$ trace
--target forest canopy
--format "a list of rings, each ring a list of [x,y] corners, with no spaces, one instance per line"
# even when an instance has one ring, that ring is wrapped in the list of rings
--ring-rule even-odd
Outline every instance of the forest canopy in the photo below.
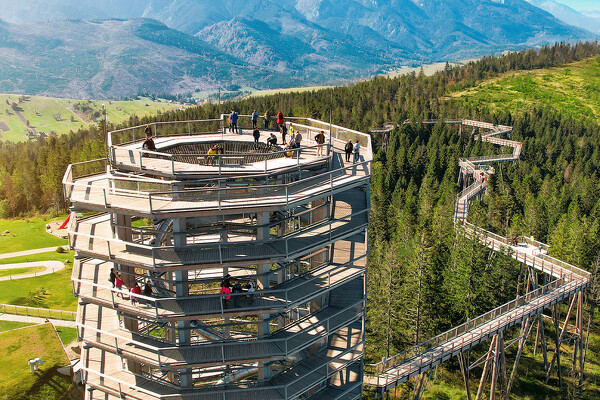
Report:
[[[578,117],[543,104],[536,104],[525,110],[480,107],[447,95],[468,88],[476,88],[482,81],[513,71],[553,67],[600,55],[600,44],[593,42],[548,46],[537,50],[510,53],[500,57],[487,57],[460,67],[449,66],[432,76],[414,73],[393,78],[379,77],[350,86],[330,88],[312,92],[278,94],[227,103],[226,107],[212,104],[141,119],[132,118],[127,125],[137,125],[155,121],[209,119],[233,108],[247,115],[255,109],[273,115],[280,110],[286,115],[314,117],[350,128],[365,131],[389,122],[395,125],[386,147],[378,146],[379,137],[375,137],[376,153],[371,184],[372,205],[370,235],[369,299],[367,362],[396,352],[514,298],[522,273],[520,264],[506,257],[489,258],[488,250],[474,242],[455,235],[452,218],[458,186],[458,158],[496,153],[490,145],[477,141],[468,129],[460,136],[456,126],[442,124],[426,125],[419,123],[423,119],[468,118],[514,126],[512,138],[524,142],[521,162],[499,166],[482,200],[474,205],[469,218],[477,225],[507,236],[526,235],[551,244],[551,254],[585,269],[590,269],[600,251],[600,129],[596,120]],[[68,163],[106,157],[103,130],[93,127],[59,137],[25,143],[0,142],[0,217],[15,217],[38,213],[66,211],[61,181]]]

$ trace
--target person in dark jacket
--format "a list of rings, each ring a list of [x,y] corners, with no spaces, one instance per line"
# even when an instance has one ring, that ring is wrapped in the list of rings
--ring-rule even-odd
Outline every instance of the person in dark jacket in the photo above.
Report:
[[[115,288],[116,274],[114,268],[111,268],[110,274],[109,277],[109,282],[111,282],[112,286],[112,288]]]
[[[142,146],[142,149],[152,151],[156,151],[156,147],[151,134],[148,136],[146,136],[146,140],[144,142]]]
[[[345,148],[345,156],[346,154],[345,160],[346,162],[350,162],[350,158],[353,152],[354,148],[354,146],[351,140],[350,140],[346,143]]]
[[[153,293],[151,281],[148,279],[145,283],[144,285],[142,294],[147,297],[152,297],[152,291]],[[146,305],[150,306],[152,305],[147,299],[146,301]]]
[[[230,121],[230,132],[233,133],[239,133],[238,126],[237,127],[238,117],[238,113],[234,110],[233,109],[229,117]]]
[[[238,294],[243,292],[242,287],[239,281],[236,281],[232,288],[232,293],[234,294]],[[234,297],[234,306],[235,308],[239,308],[240,306],[241,295],[237,295],[235,296]]]
[[[254,143],[254,147],[255,149],[258,148],[259,139],[260,135],[260,133],[258,129],[254,129],[253,133]]]

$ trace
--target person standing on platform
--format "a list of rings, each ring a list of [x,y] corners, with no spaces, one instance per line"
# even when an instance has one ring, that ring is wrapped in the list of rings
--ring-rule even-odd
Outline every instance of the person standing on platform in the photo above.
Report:
[[[240,303],[241,297],[239,294],[243,292],[242,287],[239,281],[236,281],[232,288],[232,293],[235,294],[234,299],[234,305],[235,309],[240,307]]]
[[[153,293],[151,281],[148,279],[145,284],[143,288],[143,295],[147,297],[152,297],[152,293]],[[146,305],[148,306],[152,306],[152,305],[149,300],[146,300]]]
[[[249,297],[250,303],[251,304],[253,304],[254,300],[255,286],[253,281],[251,280],[250,280],[247,285],[247,292]]]
[[[350,158],[354,147],[351,140],[350,140],[346,143],[345,148],[345,160],[346,162],[350,162]]]
[[[358,163],[360,159],[360,145],[358,140],[357,139],[353,147],[354,158],[353,162],[356,163]]]
[[[264,119],[263,123],[264,125],[264,129],[267,130],[269,129],[270,120],[270,116],[268,111],[266,111],[263,117]]]
[[[115,288],[116,274],[114,268],[111,268],[110,274],[109,277],[109,282],[111,282],[112,286],[112,288]]]
[[[257,123],[259,115],[256,111],[257,110],[254,110],[251,116],[252,124],[253,129],[257,129]]]
[[[321,132],[315,136],[315,140],[317,143],[318,144],[317,149],[317,156],[322,156],[323,154],[323,145],[325,142],[325,136],[323,131],[319,131]]]
[[[130,298],[132,305],[135,305],[137,302],[137,295],[141,294],[143,292],[142,291],[139,285],[136,283],[130,290]]]
[[[238,117],[238,113],[234,110],[233,109],[229,117],[231,122],[230,131],[232,133],[239,133],[238,126],[237,127]]]
[[[229,300],[231,299],[231,291],[229,287],[230,286],[224,286],[222,282],[222,285],[220,291],[221,294],[225,296],[221,297],[223,298],[223,308],[227,309],[229,304]]]
[[[260,134],[259,130],[256,127],[253,132],[254,144],[254,148],[257,149],[258,147],[259,140]]]
[[[282,143],[283,144],[287,143],[286,142],[287,128],[284,123],[284,125],[281,125]]]
[[[300,148],[301,142],[303,138],[301,132],[298,130],[294,137],[295,145],[296,148]]]
[[[276,124],[277,124],[280,131],[282,132],[282,125],[283,127],[285,122],[283,113],[280,111],[279,111],[276,116]]]
[[[124,282],[122,278],[121,274],[117,273],[116,275],[115,284],[117,290],[122,291],[122,289]],[[119,296],[123,298],[123,296],[121,293],[117,293],[117,296]]]

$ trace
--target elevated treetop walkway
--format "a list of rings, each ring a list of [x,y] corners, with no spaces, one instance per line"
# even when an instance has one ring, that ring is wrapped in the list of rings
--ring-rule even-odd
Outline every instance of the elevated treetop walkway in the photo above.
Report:
[[[469,202],[485,190],[489,175],[494,173],[494,169],[487,167],[487,164],[519,160],[522,146],[521,142],[497,138],[501,134],[506,134],[512,131],[512,127],[468,120],[443,121],[452,124],[456,124],[489,130],[479,136],[482,141],[513,148],[512,153],[482,157],[476,157],[458,160],[462,175],[473,176],[474,182],[457,195],[454,218],[456,230],[480,242],[493,250],[502,252],[540,272],[557,279],[548,284],[525,294],[510,302],[394,356],[366,367],[371,374],[365,377],[365,383],[385,392],[409,379],[425,372],[453,357],[460,355],[485,340],[533,316],[541,314],[543,310],[566,299],[588,287],[590,283],[590,273],[548,255],[548,245],[525,238],[519,238],[518,242],[482,229],[467,221]],[[436,119],[423,122],[434,124]]]

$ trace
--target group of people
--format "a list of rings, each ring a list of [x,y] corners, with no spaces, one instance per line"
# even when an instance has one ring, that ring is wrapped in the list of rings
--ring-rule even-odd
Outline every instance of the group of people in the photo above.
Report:
[[[283,114],[280,110],[276,116],[276,123],[282,136],[282,144],[285,144],[285,149],[288,150],[285,154],[288,158],[293,156],[293,149],[299,149],[303,138],[302,134],[298,129],[297,133],[293,125],[289,129],[290,140],[286,143],[286,137],[288,133]],[[360,161],[360,145],[357,139],[354,144],[350,139],[345,146],[345,158],[346,162],[350,162],[351,155],[354,155],[353,162],[356,163]],[[156,151],[156,147],[152,137],[152,129],[148,124],[145,129],[146,139],[141,147],[145,150]],[[253,131],[254,145],[257,149],[260,136],[260,132],[258,128],[258,121],[259,115],[255,109],[251,116]],[[239,133],[239,129],[237,125],[239,115],[234,109],[229,116],[230,125],[228,130],[232,133]],[[223,150],[219,145],[214,145],[209,150],[207,154],[207,160],[214,164],[218,157],[213,157],[218,154],[223,154]],[[317,150],[317,156],[322,156],[325,139],[324,131],[320,131],[314,138],[318,145]],[[266,142],[271,147],[277,144],[277,138],[272,132]],[[264,129],[268,129],[270,117],[267,111],[264,116]]]
[[[238,127],[238,123],[239,115],[237,111],[233,110],[229,116],[229,129],[230,133],[234,133],[239,134],[241,133]],[[257,130],[258,125],[258,121],[259,115],[255,109],[251,114],[252,128],[253,130]],[[264,116],[264,129],[268,129],[269,121],[269,116],[267,111]]]
[[[246,297],[237,294],[247,292],[250,303],[251,305],[254,301],[254,295],[255,289],[254,282],[250,279],[246,284],[244,289],[239,280],[232,282],[231,277],[228,273],[221,282],[221,287],[220,292],[223,296],[223,300],[224,308],[229,308],[231,299],[233,297],[234,305],[235,308],[240,308],[241,304],[242,297]],[[231,296],[232,293],[234,296]]]
[[[350,139],[346,144],[345,147],[345,160],[346,162],[350,162],[350,158],[352,154],[354,155],[353,162],[354,163],[358,163],[360,160],[360,145],[358,140],[356,140],[354,145]]]
[[[147,279],[143,287],[143,289],[137,281],[130,289],[129,292],[129,297],[131,301],[132,305],[134,305],[138,303],[137,295],[142,295],[148,297],[152,297],[153,290],[151,281]],[[116,288],[119,292],[117,293],[117,297],[125,298],[123,292],[124,282],[121,273],[117,272],[112,267],[111,269],[108,281],[112,283],[112,288]],[[151,306],[150,302],[146,300],[146,305]]]

